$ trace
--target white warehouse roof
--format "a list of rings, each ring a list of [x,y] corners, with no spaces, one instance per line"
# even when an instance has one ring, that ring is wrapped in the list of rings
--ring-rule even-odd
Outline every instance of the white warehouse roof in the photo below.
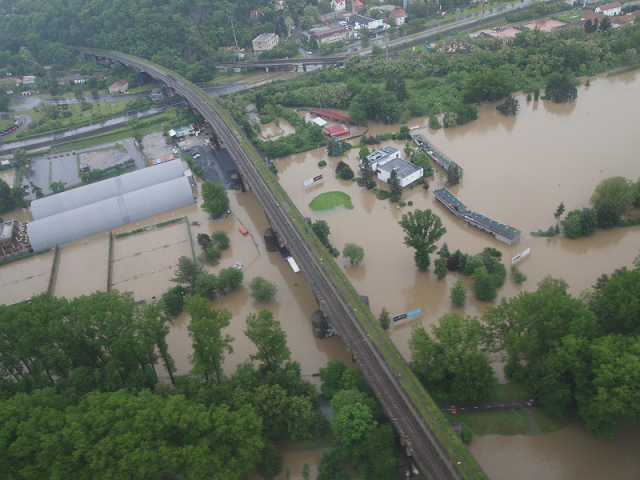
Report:
[[[46,249],[143,219],[194,203],[195,201],[190,183],[187,177],[182,176],[171,180],[127,193],[109,198],[37,220],[29,222],[29,236],[32,247],[35,251]],[[145,170],[154,170],[159,167],[153,167]]]
[[[138,190],[160,183],[183,176],[182,162],[178,160],[164,163],[132,172],[46,197],[32,201],[31,208],[34,220],[39,220],[60,213]]]

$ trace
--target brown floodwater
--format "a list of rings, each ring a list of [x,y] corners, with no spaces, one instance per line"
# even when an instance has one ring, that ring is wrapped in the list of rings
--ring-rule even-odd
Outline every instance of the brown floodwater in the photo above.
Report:
[[[405,189],[402,197],[415,205],[401,208],[375,197],[352,182],[335,179],[333,168],[339,159],[327,157],[325,148],[277,160],[279,179],[304,216],[327,220],[331,228],[330,240],[340,251],[346,242],[355,242],[366,249],[362,265],[351,265],[340,256],[337,261],[360,294],[369,296],[372,312],[377,316],[384,306],[394,315],[422,307],[422,316],[395,324],[388,334],[406,359],[412,324],[433,325],[442,314],[453,310],[465,315],[480,315],[489,304],[470,299],[465,308],[452,309],[447,293],[458,277],[451,274],[439,282],[431,272],[417,272],[412,250],[403,245],[403,233],[397,222],[410,208],[431,208],[440,216],[448,232],[443,238],[451,249],[475,254],[488,246],[500,249],[507,260],[530,246],[533,253],[517,265],[529,278],[522,286],[508,279],[499,296],[513,296],[523,290],[531,290],[547,274],[566,279],[574,296],[594,283],[597,277],[623,265],[630,266],[640,247],[640,227],[602,231],[580,240],[534,238],[528,233],[554,224],[553,212],[562,200],[569,210],[586,206],[594,187],[603,179],[616,174],[636,180],[640,175],[640,165],[634,160],[637,120],[626,106],[638,103],[637,72],[610,78],[599,76],[592,78],[590,88],[580,87],[578,101],[571,105],[558,105],[543,101],[529,103],[520,95],[521,109],[516,118],[506,118],[495,112],[495,103],[479,106],[479,120],[461,127],[433,132],[426,128],[427,119],[412,119],[408,125],[418,128],[442,151],[464,168],[463,182],[452,190],[472,209],[523,231],[520,242],[510,247],[452,217],[430,194],[435,185],[443,185],[444,173],[438,170],[429,192],[421,188]],[[255,350],[243,333],[246,316],[268,307],[286,330],[293,360],[300,361],[303,377],[318,384],[313,374],[329,360],[340,360],[354,366],[339,337],[319,341],[312,336],[310,318],[317,305],[301,274],[295,274],[279,254],[266,252],[262,236],[269,223],[252,193],[229,192],[232,215],[215,224],[195,204],[113,230],[114,235],[183,216],[202,225],[198,227],[181,223],[114,240],[112,264],[114,288],[132,291],[136,300],[151,301],[176,284],[170,281],[179,255],[191,255],[191,238],[197,257],[202,253],[195,242],[197,234],[223,230],[229,234],[231,247],[224,251],[219,265],[207,268],[212,273],[243,262],[244,286],[214,300],[214,308],[226,308],[234,315],[226,332],[234,337],[234,352],[226,357],[224,371],[228,375]],[[638,466],[631,452],[640,450],[640,428],[628,424],[611,440],[594,439],[578,424],[550,434],[531,437],[476,437],[471,450],[491,478],[601,478],[604,470],[586,465],[605,465],[606,472],[617,479],[637,477]],[[106,288],[107,239],[104,233],[61,246],[54,295],[70,297]],[[0,301],[11,304],[46,290],[53,258],[51,252],[0,268]],[[179,374],[188,373],[191,345],[187,329],[189,318],[184,313],[176,319],[167,340]],[[313,213],[307,205],[317,194],[338,189],[350,195],[355,208]],[[279,292],[271,303],[251,300],[247,284],[258,274],[276,283]],[[306,463],[316,464],[321,454],[315,451],[285,452],[285,467],[294,472]],[[367,135],[397,130],[400,125],[370,124]],[[305,189],[302,182],[322,172],[324,179]],[[31,218],[29,210],[21,209],[10,215],[23,221]],[[343,158],[357,171],[356,149]],[[403,149],[403,140],[384,143]],[[237,228],[243,225],[251,232],[244,237]],[[320,169],[318,160],[327,160],[329,165]],[[354,127],[354,133],[363,133],[367,127]]]
[[[508,437],[493,435],[475,437],[469,449],[491,480],[503,480],[576,479],[576,480],[609,478],[619,480],[628,480],[640,478],[640,456],[638,456],[638,425],[625,424],[620,426],[615,436],[611,439],[598,438],[589,434],[583,423],[577,423],[546,435]]]
[[[355,242],[365,249],[362,265],[352,265],[340,256],[337,260],[359,293],[369,296],[372,312],[377,316],[384,306],[394,315],[422,308],[421,316],[399,322],[390,331],[391,339],[406,359],[410,359],[408,342],[413,324],[434,325],[443,313],[454,311],[464,315],[480,316],[486,307],[497,302],[479,302],[471,297],[464,308],[453,308],[447,294],[458,278],[470,286],[470,278],[451,274],[439,282],[431,271],[422,273],[415,268],[412,251],[403,244],[403,232],[397,222],[412,208],[431,209],[440,216],[447,230],[439,245],[446,241],[451,251],[458,249],[473,254],[488,246],[500,249],[507,265],[512,257],[530,247],[532,253],[517,265],[529,278],[520,286],[508,277],[498,296],[512,297],[524,290],[533,290],[546,275],[566,279],[574,296],[594,284],[598,276],[622,266],[630,267],[640,247],[640,227],[620,228],[576,240],[560,236],[549,239],[533,237],[529,233],[555,224],[553,213],[561,201],[568,211],[586,206],[595,186],[603,179],[619,174],[635,181],[640,175],[640,165],[636,159],[635,137],[638,125],[634,109],[624,107],[640,101],[636,72],[609,78],[602,75],[591,78],[591,87],[580,86],[577,103],[564,105],[544,101],[528,102],[523,94],[519,96],[521,108],[516,118],[501,116],[491,103],[479,106],[479,120],[453,129],[429,130],[425,118],[410,120],[409,127],[416,127],[439,149],[464,168],[464,179],[452,191],[473,210],[523,231],[517,245],[509,246],[453,217],[433,196],[431,191],[445,182],[443,172],[437,170],[428,192],[421,188],[405,189],[403,199],[415,205],[399,208],[387,201],[381,201],[355,183],[336,179],[332,168],[340,159],[327,157],[325,148],[286,157],[277,161],[279,179],[304,216],[327,221],[331,229],[330,242],[340,250],[348,242]],[[314,213],[308,205],[317,194],[335,190],[348,193],[354,205],[353,211],[341,208]],[[367,135],[397,130],[400,125],[371,124]],[[568,472],[579,459],[567,451],[559,471]],[[343,159],[357,172],[357,148]],[[323,173],[323,180],[305,189],[303,181]],[[530,478],[526,472],[511,469],[510,478]],[[389,141],[375,147],[390,145],[403,149],[404,141]],[[640,449],[640,428],[636,427],[635,449]],[[483,467],[498,459],[484,457],[479,459]],[[625,478],[625,470],[609,469],[620,478]],[[582,430],[571,429],[573,436],[589,436]],[[526,444],[519,443],[523,456],[528,454]],[[320,159],[331,163],[325,167],[317,167]],[[516,441],[511,438],[497,437],[502,443]],[[534,441],[542,443],[547,436],[540,436]],[[588,474],[580,478],[601,478]],[[574,478],[561,475],[550,478]],[[611,443],[621,443],[617,436]]]

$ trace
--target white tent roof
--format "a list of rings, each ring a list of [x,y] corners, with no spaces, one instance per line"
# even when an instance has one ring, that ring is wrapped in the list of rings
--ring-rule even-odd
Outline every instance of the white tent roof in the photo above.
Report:
[[[128,173],[115,177],[39,199],[32,202],[31,207],[33,218],[37,220],[83,206],[137,190],[183,176],[184,170],[180,161],[172,161]]]
[[[318,117],[314,119],[313,122],[314,123],[322,127],[324,127],[327,123],[326,121],[321,118]]]
[[[29,222],[29,236],[32,247],[36,251],[46,249],[143,219],[194,203],[194,198],[191,186],[187,177],[183,176],[171,180],[83,206],[41,219]]]

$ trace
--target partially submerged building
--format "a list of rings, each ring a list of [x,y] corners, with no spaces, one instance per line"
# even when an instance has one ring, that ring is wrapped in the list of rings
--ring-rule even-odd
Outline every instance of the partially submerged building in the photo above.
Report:
[[[32,205],[35,220],[29,223],[29,235],[32,248],[37,251],[49,248],[134,222],[178,208],[186,206],[195,202],[191,184],[179,162],[171,162],[130,173],[34,201]]]
[[[423,177],[424,172],[423,168],[415,164],[406,161],[400,158],[394,158],[383,165],[379,166],[377,171],[379,179],[387,183],[388,182],[392,172],[395,171],[400,182],[400,184],[403,188],[418,180]]]

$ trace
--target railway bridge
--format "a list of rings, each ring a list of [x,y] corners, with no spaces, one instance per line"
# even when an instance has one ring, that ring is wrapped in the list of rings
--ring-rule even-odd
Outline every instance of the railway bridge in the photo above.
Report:
[[[392,422],[406,451],[424,477],[431,480],[452,479],[486,478],[461,443],[447,431],[446,446],[439,440],[448,426],[425,421],[425,417],[410,396],[406,386],[410,373],[405,369],[405,378],[387,363],[385,355],[399,355],[385,335],[365,326],[358,316],[366,308],[361,301],[346,297],[342,292],[355,292],[332,259],[321,258],[329,254],[315,245],[304,228],[304,221],[293,205],[288,205],[286,195],[278,193],[278,189],[261,171],[241,145],[242,135],[233,125],[227,125],[206,99],[187,82],[164,68],[131,56],[91,49],[78,48],[79,52],[87,59],[117,61],[137,72],[145,72],[155,78],[163,87],[179,94],[209,123],[234,160],[245,187],[251,190],[259,201],[273,229],[292,254],[299,266],[321,309],[340,336],[364,375],[387,416]],[[341,275],[331,270],[333,265]],[[421,389],[416,395],[426,395]],[[386,348],[384,355],[380,348]]]

